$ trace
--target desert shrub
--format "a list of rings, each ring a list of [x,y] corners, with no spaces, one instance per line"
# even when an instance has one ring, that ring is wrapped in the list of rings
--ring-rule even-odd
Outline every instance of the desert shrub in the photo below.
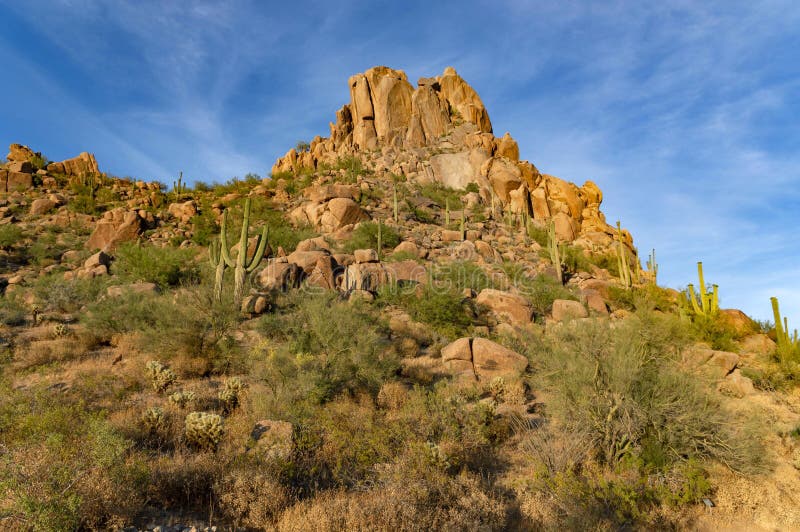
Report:
[[[556,280],[546,275],[538,275],[532,278],[521,276],[516,279],[516,287],[520,294],[529,300],[534,310],[535,316],[540,317],[546,315],[552,310],[552,304],[556,299],[577,300],[574,294]]]
[[[4,490],[4,527],[16,530],[66,530],[115,528],[133,518],[143,501],[146,473],[141,463],[126,457],[131,444],[110,426],[101,415],[88,410],[84,404],[65,401],[63,396],[38,390],[24,394],[4,393],[5,400],[0,405],[1,442],[4,450],[3,467],[0,477]]]
[[[231,520],[235,528],[244,527],[251,529],[266,529],[271,527],[280,515],[293,501],[287,489],[269,473],[248,469],[242,470],[234,469],[214,484],[213,489],[219,510],[226,518]]]
[[[417,447],[407,451],[394,463],[381,468],[380,480],[373,489],[350,492],[333,490],[290,508],[282,515],[277,527],[279,531],[310,530],[330,531],[341,530],[500,530],[506,527],[507,508],[499,496],[483,486],[479,475],[465,472],[452,476],[438,468],[431,467],[427,452]]]
[[[371,398],[360,396],[356,398],[341,396],[321,407],[294,413],[294,447],[290,466],[285,472],[285,482],[300,494],[313,494],[315,490],[341,487],[363,489],[380,480],[381,468],[401,456],[413,455],[413,461],[421,470],[433,467],[444,473],[453,475],[465,468],[476,471],[488,470],[495,465],[492,453],[493,446],[501,440],[500,422],[484,408],[456,389],[443,384],[430,390],[412,389],[391,409],[377,408]]]
[[[187,249],[177,249],[170,247],[161,248],[133,243],[124,243],[117,249],[114,267],[118,272],[132,281],[143,281],[155,283],[161,287],[167,287],[176,286],[180,284],[196,282],[199,277],[199,269],[194,260],[194,251]]]
[[[633,311],[642,310],[658,310],[664,312],[669,312],[674,310],[676,306],[674,301],[666,290],[650,283],[640,286],[634,286],[628,289],[613,285],[608,287],[609,300],[613,309],[624,309]]]
[[[472,300],[466,298],[459,291],[431,286],[426,286],[420,294],[406,290],[399,286],[389,285],[382,288],[379,292],[379,301],[385,305],[399,305],[409,312],[412,318],[432,326],[438,333],[451,338],[462,337],[477,316],[477,311]]]
[[[600,268],[608,271],[613,277],[618,278],[619,276],[619,267],[618,256],[616,252],[607,252],[603,253],[593,253],[588,257],[589,262]]]
[[[724,411],[712,395],[704,391],[697,379],[680,371],[675,362],[681,343],[683,325],[674,317],[643,313],[613,329],[599,322],[592,325],[563,328],[544,363],[549,365],[548,384],[555,395],[552,407],[559,417],[576,429],[588,427],[591,445],[599,462],[613,466],[629,459],[641,459],[649,466],[662,467],[691,458],[718,460],[739,471],[753,471],[761,467],[760,440],[735,423],[732,415]]]
[[[575,274],[582,271],[590,271],[590,261],[584,253],[581,247],[569,245],[563,245],[561,251],[561,260],[567,272],[571,274]]]
[[[293,308],[282,316],[269,316],[262,319],[261,326],[263,332],[269,337],[282,342],[276,349],[263,349],[259,355],[262,365],[263,377],[274,390],[289,382],[293,382],[299,397],[304,397],[315,403],[324,402],[344,391],[366,390],[376,394],[383,380],[396,371],[398,364],[395,353],[388,346],[387,334],[368,307],[340,302],[329,294],[313,295],[306,294],[297,299]]]
[[[24,235],[22,230],[19,226],[12,224],[7,224],[3,225],[0,225],[0,249],[5,250],[9,250],[21,241]]]
[[[469,261],[454,261],[434,266],[432,270],[432,277],[434,285],[440,290],[454,291],[463,292],[463,290],[468,288],[473,290],[479,292],[485,288],[493,287],[492,283],[485,270],[473,262]]]
[[[230,334],[234,326],[238,323],[239,313],[230,300],[232,294],[226,293],[221,302],[214,299],[212,287],[202,284],[171,295],[125,293],[118,297],[104,299],[90,305],[82,320],[89,331],[104,342],[121,333],[136,333],[140,347],[156,354],[162,359],[171,360],[174,368],[178,373],[188,375],[194,373],[205,375],[209,373],[219,373],[240,368],[243,362]],[[187,362],[194,360],[193,368],[182,371],[178,364],[182,358]]]
[[[447,187],[437,182],[433,182],[422,185],[419,189],[419,194],[424,197],[428,198],[438,205],[442,211],[442,219],[444,219],[444,211],[448,204],[451,211],[458,211],[462,209],[463,205],[461,201],[461,196],[463,195],[463,191]],[[456,221],[454,219],[450,221]]]
[[[536,223],[530,223],[528,227],[528,236],[542,247],[546,251],[548,244],[548,240],[549,240],[547,228]]]
[[[75,279],[67,280],[63,279],[62,274],[56,273],[38,277],[33,286],[33,292],[42,310],[65,312],[76,312],[85,305],[97,300],[108,285],[108,280],[104,278],[84,279]]]
[[[213,216],[210,208],[203,210],[201,214],[196,215],[191,219],[192,229],[192,242],[201,246],[208,246],[214,238],[219,232],[219,228]]]
[[[8,326],[16,326],[24,324],[27,311],[26,309],[18,299],[7,296],[3,298],[3,302],[0,306],[0,324]]]
[[[361,222],[353,232],[351,238],[342,245],[343,251],[350,253],[357,249],[377,249],[378,243],[378,223],[372,222]],[[400,242],[400,237],[397,230],[385,224],[381,224],[381,240],[382,248],[395,248]]]
[[[691,323],[693,330],[699,339],[707,342],[711,345],[712,349],[727,351],[736,351],[735,339],[737,335],[736,328],[720,316],[707,316],[697,315],[692,317]]]
[[[345,170],[344,181],[348,183],[355,183],[360,175],[361,176],[366,175],[367,171],[364,167],[361,158],[356,156],[343,156],[338,159],[335,166],[336,170]]]

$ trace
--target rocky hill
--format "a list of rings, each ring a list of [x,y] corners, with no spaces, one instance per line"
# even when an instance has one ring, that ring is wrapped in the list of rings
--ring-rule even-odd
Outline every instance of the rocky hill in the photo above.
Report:
[[[700,283],[684,292],[658,286],[655,254],[643,269],[630,233],[607,223],[600,209],[603,193],[590,181],[579,187],[520,160],[518,145],[508,133],[495,138],[488,113],[477,93],[451,68],[412,87],[404,72],[379,66],[349,78],[351,100],[337,112],[329,134],[289,150],[263,179],[252,175],[220,184],[166,184],[107,176],[88,152],[58,163],[15,143],[0,170],[0,487],[0,518],[8,529],[183,530],[190,527],[241,530],[494,530],[675,528],[718,529],[790,529],[800,524],[797,469],[800,465],[800,344],[780,327],[755,323],[738,309],[718,309],[717,288]]]

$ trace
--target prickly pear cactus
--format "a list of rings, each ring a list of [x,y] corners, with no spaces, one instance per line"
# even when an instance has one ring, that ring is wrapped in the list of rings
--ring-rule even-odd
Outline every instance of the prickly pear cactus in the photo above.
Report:
[[[215,451],[221,441],[224,434],[224,430],[222,417],[216,414],[205,412],[190,412],[185,419],[185,436],[187,441],[190,445],[203,450],[211,451]]]

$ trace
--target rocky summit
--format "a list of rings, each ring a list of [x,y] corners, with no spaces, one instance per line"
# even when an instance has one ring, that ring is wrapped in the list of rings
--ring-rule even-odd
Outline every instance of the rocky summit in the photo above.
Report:
[[[327,164],[333,164],[343,156],[356,156],[377,173],[401,175],[417,183],[436,183],[455,189],[464,189],[471,184],[477,185],[481,199],[511,213],[525,215],[541,222],[552,219],[559,239],[589,246],[609,246],[618,232],[607,223],[600,209],[603,194],[593,182],[587,181],[580,187],[570,182],[542,173],[530,161],[520,160],[518,143],[507,133],[500,138],[494,136],[489,115],[476,91],[450,66],[439,77],[419,78],[415,90],[403,71],[380,66],[349,78],[351,101],[336,112],[336,123],[331,123],[329,138],[315,137],[306,151],[291,149],[272,166],[272,173],[297,172]],[[626,245],[632,248],[632,240],[627,231],[624,235]]]
[[[773,297],[775,324],[757,323],[739,310],[719,308],[721,287],[706,284],[701,262],[697,281],[681,291],[660,286],[655,249],[643,260],[621,223],[608,224],[601,210],[602,192],[591,180],[580,186],[542,172],[519,156],[519,146],[509,133],[497,138],[482,99],[453,68],[411,85],[403,71],[380,66],[349,77],[350,101],[337,111],[328,136],[300,142],[275,162],[269,177],[249,176],[211,185],[180,174],[168,183],[108,175],[89,152],[56,163],[25,145],[12,144],[0,173],[0,519],[7,530],[463,530],[796,529],[800,520],[800,398],[800,344]]]

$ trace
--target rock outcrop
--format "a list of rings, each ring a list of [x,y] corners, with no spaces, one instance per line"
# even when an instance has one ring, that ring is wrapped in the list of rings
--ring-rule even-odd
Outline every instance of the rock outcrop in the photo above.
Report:
[[[606,248],[613,243],[616,232],[606,221],[600,209],[603,194],[591,180],[581,186],[541,172],[529,161],[521,160],[519,145],[509,133],[495,138],[487,110],[477,93],[452,67],[447,67],[439,77],[419,78],[416,88],[411,85],[404,71],[377,66],[349,78],[350,102],[337,111],[335,123],[330,123],[330,137],[315,137],[306,151],[291,149],[272,166],[272,174],[276,175],[317,169],[322,165],[334,166],[345,157],[359,157],[366,166],[380,172],[396,174],[421,182],[438,182],[451,188],[463,189],[472,184],[477,186],[483,201],[497,205],[503,211],[527,216],[541,223],[553,220],[559,240],[571,242],[577,240],[582,247],[595,250]],[[359,219],[356,209],[350,206],[344,220],[336,216],[322,220],[324,199],[319,198],[293,213],[296,220],[311,224],[325,231],[334,231]],[[633,250],[632,238],[625,232],[624,241]]]

